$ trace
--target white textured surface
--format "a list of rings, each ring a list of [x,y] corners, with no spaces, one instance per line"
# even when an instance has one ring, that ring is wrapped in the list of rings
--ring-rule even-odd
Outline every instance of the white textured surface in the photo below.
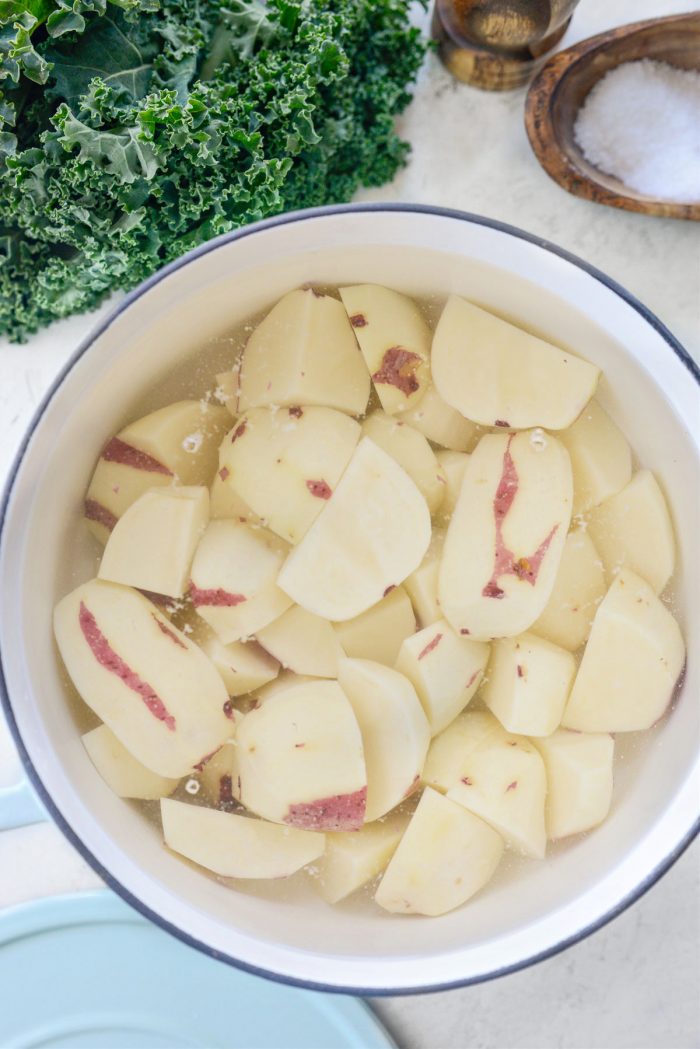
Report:
[[[700,1043],[698,930],[700,925],[700,847],[697,842],[649,894],[621,917],[579,945],[531,969],[478,987],[408,999],[385,999],[376,1005],[403,1049],[555,1049],[684,1049]],[[522,122],[523,92],[492,96],[455,83],[431,55],[413,103],[401,122],[402,133],[414,143],[413,161],[391,186],[361,194],[361,199],[418,201],[465,209],[517,225],[562,246],[608,273],[650,306],[696,357],[700,357],[698,228],[694,225],[619,212],[568,196],[542,173],[529,149]],[[0,344],[0,482],[5,478],[28,422],[49,385],[98,316],[63,321],[22,348]],[[0,908],[34,897],[91,887],[99,882],[53,826],[39,826],[0,833]],[[688,0],[582,0],[563,45],[627,21],[684,11]],[[0,787],[15,779],[19,768],[4,729],[0,724]]]

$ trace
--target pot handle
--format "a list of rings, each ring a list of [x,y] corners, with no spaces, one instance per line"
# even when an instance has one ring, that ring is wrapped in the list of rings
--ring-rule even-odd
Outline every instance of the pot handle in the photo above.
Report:
[[[27,780],[23,779],[9,787],[0,789],[0,831],[12,829],[48,820],[47,814]]]

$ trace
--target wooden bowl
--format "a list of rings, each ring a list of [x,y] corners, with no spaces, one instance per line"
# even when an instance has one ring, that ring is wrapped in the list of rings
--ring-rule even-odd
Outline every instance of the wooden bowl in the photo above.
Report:
[[[595,167],[584,157],[574,138],[574,123],[579,109],[589,92],[608,71],[625,62],[646,58],[663,61],[682,69],[700,70],[700,12],[633,23],[587,39],[553,56],[534,79],[528,92],[525,108],[525,124],[530,143],[540,164],[553,180],[572,194],[599,203],[641,213],[681,219],[700,220],[700,201],[686,204],[645,196]]]

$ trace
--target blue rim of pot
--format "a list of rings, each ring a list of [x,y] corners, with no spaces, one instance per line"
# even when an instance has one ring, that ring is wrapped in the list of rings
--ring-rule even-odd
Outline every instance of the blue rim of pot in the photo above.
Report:
[[[218,960],[252,974],[302,989],[369,997],[434,993],[486,982],[524,969],[555,956],[599,930],[622,913],[654,886],[679,858],[700,832],[700,817],[673,850],[627,895],[597,919],[553,946],[513,964],[476,976],[416,987],[350,987],[296,978],[251,965],[211,947],[167,921],[130,892],[93,855],[59,810],[39,777],[19,731],[12,707],[0,651],[0,701],[28,779],[59,829],[109,888],[147,919],[188,945]],[[552,243],[506,223],[460,210],[420,204],[378,202],[333,205],[286,213],[235,230],[208,241],[165,266],[126,295],[82,342],[54,381],[34,414],[14,459],[5,487],[0,508],[0,541],[1,545],[11,493],[28,445],[50,401],[76,363],[130,305],[163,279],[198,258],[228,243],[254,235],[260,231],[309,219],[347,213],[388,212],[409,214],[424,214],[453,219],[499,231],[529,243],[574,265],[614,292],[650,324],[700,385],[700,368],[658,317],[622,286],[592,265]]]

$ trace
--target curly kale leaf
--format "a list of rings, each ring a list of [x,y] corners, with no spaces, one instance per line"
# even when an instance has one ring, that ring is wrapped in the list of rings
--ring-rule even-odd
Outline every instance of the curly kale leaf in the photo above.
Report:
[[[284,210],[347,200],[361,184],[377,185],[391,178],[405,160],[408,147],[395,135],[394,118],[410,100],[407,88],[421,65],[426,46],[408,22],[409,0],[227,0],[163,0],[154,12],[151,0],[46,2],[50,11],[32,39],[49,72],[44,86],[23,76],[0,89],[0,120],[16,123],[17,147],[0,160],[0,332],[18,340],[58,317],[95,307],[110,290],[131,288],[167,262],[210,237]],[[61,8],[81,15],[85,25],[52,38],[47,31],[48,16]]]

